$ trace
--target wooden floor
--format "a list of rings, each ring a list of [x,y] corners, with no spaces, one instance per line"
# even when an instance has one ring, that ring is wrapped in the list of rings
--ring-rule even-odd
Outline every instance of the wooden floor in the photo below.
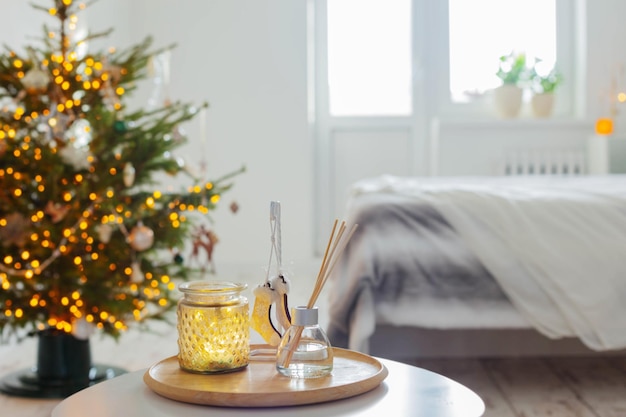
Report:
[[[489,359],[425,359],[406,362],[449,377],[467,386],[481,396],[486,406],[484,417],[626,417],[626,357],[609,357],[499,358]]]

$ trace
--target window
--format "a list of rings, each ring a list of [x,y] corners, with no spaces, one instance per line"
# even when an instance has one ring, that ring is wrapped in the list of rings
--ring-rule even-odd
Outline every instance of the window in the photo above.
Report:
[[[322,25],[317,27],[326,33],[322,47],[323,67],[317,70],[325,76],[323,87],[328,90],[317,96],[326,99],[325,109],[328,116],[409,116],[414,114],[421,101],[426,104],[430,113],[440,114],[455,108],[454,115],[470,109],[466,104],[481,101],[484,95],[501,83],[496,76],[500,56],[514,52],[525,52],[530,66],[538,58],[537,72],[547,73],[555,66],[563,75],[567,85],[559,91],[568,98],[563,102],[572,102],[572,88],[574,76],[571,72],[573,57],[572,31],[574,15],[572,2],[554,0],[418,0],[319,0],[323,4]],[[416,88],[414,80],[425,83]]]
[[[547,74],[557,63],[556,12],[555,0],[524,0],[522,8],[519,0],[449,0],[449,35],[450,93],[452,102],[466,102],[500,85],[501,81],[495,76],[498,66],[498,58],[513,52],[524,52],[530,66],[536,58],[540,60],[536,67],[539,73]]]
[[[411,113],[411,0],[329,0],[327,6],[328,72],[329,96],[329,112],[334,116],[399,115],[407,115]]]

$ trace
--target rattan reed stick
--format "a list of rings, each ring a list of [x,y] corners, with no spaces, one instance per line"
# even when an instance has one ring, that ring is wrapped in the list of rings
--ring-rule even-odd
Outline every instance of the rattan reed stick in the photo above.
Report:
[[[358,224],[354,224],[351,228],[346,238],[342,239],[347,225],[344,220],[335,236],[335,231],[339,220],[335,220],[324,255],[314,288],[306,308],[313,308],[326,282],[338,260],[341,256],[347,244],[358,226]],[[288,351],[284,366],[289,366],[293,354],[299,343],[302,331],[301,327],[295,334],[291,344],[287,347]]]

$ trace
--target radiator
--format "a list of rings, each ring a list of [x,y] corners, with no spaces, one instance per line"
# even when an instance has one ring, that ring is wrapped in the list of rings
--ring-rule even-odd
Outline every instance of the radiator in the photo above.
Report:
[[[579,175],[583,175],[587,172],[586,163],[586,155],[584,150],[574,149],[534,149],[530,150],[514,150],[506,152],[497,174],[508,176],[537,175],[557,175],[562,176]]]

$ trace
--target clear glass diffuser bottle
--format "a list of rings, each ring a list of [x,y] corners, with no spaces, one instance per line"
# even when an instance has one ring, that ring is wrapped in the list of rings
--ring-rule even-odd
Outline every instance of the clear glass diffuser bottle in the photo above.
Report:
[[[333,368],[333,350],[325,333],[318,323],[318,307],[309,308],[300,306],[292,309],[292,324],[283,336],[277,350],[277,360],[276,367],[279,373],[294,378],[315,378],[329,375]]]

